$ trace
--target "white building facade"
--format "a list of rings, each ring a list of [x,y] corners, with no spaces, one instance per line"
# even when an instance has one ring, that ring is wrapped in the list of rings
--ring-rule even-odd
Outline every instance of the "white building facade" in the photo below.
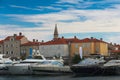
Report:
[[[68,45],[66,44],[54,44],[52,45],[40,45],[39,47],[40,53],[46,57],[68,57],[69,55]]]

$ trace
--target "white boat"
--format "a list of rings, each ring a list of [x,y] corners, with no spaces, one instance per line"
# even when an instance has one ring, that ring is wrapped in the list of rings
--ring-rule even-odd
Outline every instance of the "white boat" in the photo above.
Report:
[[[39,51],[36,51],[34,50],[32,55],[39,56],[42,58],[40,59],[26,59],[22,61],[21,61],[18,63],[16,63],[12,65],[8,66],[10,74],[21,74],[19,75],[25,74],[23,75],[28,74],[26,75],[30,74],[33,74],[33,70],[31,69],[31,65],[35,64],[36,63],[40,63],[48,61],[50,62],[57,61],[55,60],[46,60],[46,58],[42,55],[41,55]],[[36,52],[36,53],[35,54],[35,52]],[[61,59],[61,61],[62,61],[62,60]]]
[[[92,58],[87,58],[83,59],[82,47],[80,47],[79,50],[80,57],[81,61],[77,64],[75,64],[70,67],[74,74],[75,72],[75,75],[84,76],[92,75],[90,76],[96,75],[100,75],[102,72],[101,64],[102,66],[106,61],[105,62],[104,57],[102,57],[99,55],[95,55],[93,56],[92,54]]]
[[[75,64],[71,66],[71,70],[76,74],[74,75],[84,76],[86,76],[91,75],[89,76],[100,75],[102,72],[102,68],[101,67],[105,62],[106,61],[102,58],[98,59],[98,58],[95,59],[91,58],[87,58],[81,61],[77,64]]]
[[[120,75],[120,60],[111,60],[109,61],[103,65],[103,67],[104,73],[102,74],[107,75]]]
[[[33,74],[42,75],[57,75],[67,73],[71,73],[70,67],[68,66],[64,66],[64,65],[61,61],[53,60],[49,60],[47,61],[47,60],[40,63],[33,64],[31,67],[33,71]]]
[[[23,75],[28,74],[26,75],[31,74],[32,74],[31,65],[35,63],[42,62],[44,60],[40,59],[28,59],[21,61],[18,63],[13,64],[9,66],[8,65],[10,75],[11,74],[16,74],[14,75],[20,74],[18,75]]]
[[[12,65],[13,61],[9,58],[3,58],[3,54],[0,54],[0,73],[1,75],[5,74],[9,74],[8,67],[6,67]]]

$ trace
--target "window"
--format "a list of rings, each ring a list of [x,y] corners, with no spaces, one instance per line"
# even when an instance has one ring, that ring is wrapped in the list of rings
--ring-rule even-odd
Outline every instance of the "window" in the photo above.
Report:
[[[12,45],[11,43],[11,47],[14,47],[13,43]]]
[[[75,48],[78,48],[78,44],[77,45],[76,43]]]
[[[6,47],[9,47],[9,45],[6,45]]]
[[[6,54],[9,54],[8,50],[7,52],[6,50]]]
[[[13,51],[11,51],[11,54],[13,54]]]
[[[14,41],[14,38],[11,38],[10,41]]]
[[[23,53],[26,53],[26,50],[24,48]]]

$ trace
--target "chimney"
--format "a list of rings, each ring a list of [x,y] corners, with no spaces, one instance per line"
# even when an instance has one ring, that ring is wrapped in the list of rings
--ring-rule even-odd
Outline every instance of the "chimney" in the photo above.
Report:
[[[15,37],[18,35],[16,34],[12,35]]]
[[[33,42],[35,42],[35,39],[33,39]]]
[[[116,43],[113,44],[116,46]]]
[[[62,39],[64,39],[64,36],[62,36]]]
[[[22,36],[22,33],[20,31],[19,36]]]
[[[44,41],[45,40],[42,40],[42,44]]]
[[[38,40],[35,41],[38,42]]]
[[[90,38],[93,39],[93,37]]]
[[[74,36],[75,39],[78,37]]]
[[[101,41],[103,41],[103,38],[100,38]]]
[[[112,45],[112,42],[110,42],[110,45]]]

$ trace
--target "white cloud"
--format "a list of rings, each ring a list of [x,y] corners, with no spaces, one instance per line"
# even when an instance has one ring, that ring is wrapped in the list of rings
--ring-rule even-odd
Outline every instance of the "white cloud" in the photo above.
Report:
[[[85,0],[60,0],[56,3],[67,3],[74,4],[78,4],[79,2],[83,2]]]
[[[62,10],[62,8],[50,6],[38,6],[34,8],[24,6],[12,5],[8,5],[13,8],[18,8],[30,10],[36,10],[41,11],[45,9],[54,10]]]
[[[53,10],[62,10],[62,8],[50,6],[37,6],[37,8],[42,10],[46,9]]]
[[[41,9],[37,8],[32,8],[24,6],[12,5],[8,5],[13,8],[18,8],[30,10],[36,10],[41,11]]]
[[[79,10],[74,8],[66,10],[63,10],[59,12],[54,13],[42,14],[26,15],[20,15],[16,14],[12,15],[6,15],[14,19],[25,22],[30,22],[38,25],[37,26],[37,27],[30,29],[32,28],[27,29],[29,28],[24,29],[26,28],[21,29],[29,38],[33,38],[46,39],[46,40],[49,38],[45,37],[53,34],[53,32],[52,31],[44,32],[35,32],[35,30],[40,30],[45,29],[49,30],[54,30],[54,24],[58,24],[59,33],[63,33],[61,34],[68,33],[72,33],[89,32],[120,32],[120,7],[119,5],[115,5],[115,7],[111,9],[110,8],[102,10],[84,10]],[[108,39],[111,41],[113,41],[112,40],[117,42],[116,40],[120,38],[118,37],[114,40],[114,38],[113,37]],[[31,37],[28,33],[32,34],[33,36]],[[71,1],[72,4],[73,0],[67,1],[69,0],[66,1],[70,2]],[[54,7],[48,7],[47,8],[51,9]],[[84,17],[85,19],[84,21],[83,18],[80,17]],[[36,35],[39,33],[41,35]],[[40,24],[38,23],[42,23],[42,25]],[[76,1],[75,3],[77,3]],[[38,27],[39,25],[40,27]],[[36,37],[33,37],[34,36]]]
[[[4,37],[10,36],[14,34],[19,34],[17,33],[22,32],[24,36],[25,35],[29,40],[36,39],[40,40],[40,41],[44,39],[49,40],[49,36],[53,35],[52,34],[52,33],[51,29],[47,28],[42,28],[38,27],[32,28],[22,28],[18,25],[14,25],[8,24],[6,25],[0,25],[0,34],[2,34],[2,36],[0,36],[0,40],[6,38]]]
[[[56,23],[60,24],[57,26],[60,27],[62,32],[62,33],[77,32],[104,32],[102,31],[107,32],[118,32],[120,31],[119,27],[120,25],[119,20],[120,22],[120,13],[119,8],[117,8],[115,9],[96,10],[78,10],[74,9],[70,10],[64,10],[60,12],[54,13],[45,14],[31,15],[7,15],[15,18],[18,20],[20,20],[24,22],[41,23],[43,24],[42,27],[50,27],[50,26],[55,24]],[[81,18],[81,17],[85,17],[85,19],[83,22]],[[68,22],[71,21],[73,22]],[[52,27],[54,27],[53,25]]]
[[[120,44],[120,36],[118,34],[117,36],[115,35],[116,36],[107,37],[108,41],[114,43]]]

